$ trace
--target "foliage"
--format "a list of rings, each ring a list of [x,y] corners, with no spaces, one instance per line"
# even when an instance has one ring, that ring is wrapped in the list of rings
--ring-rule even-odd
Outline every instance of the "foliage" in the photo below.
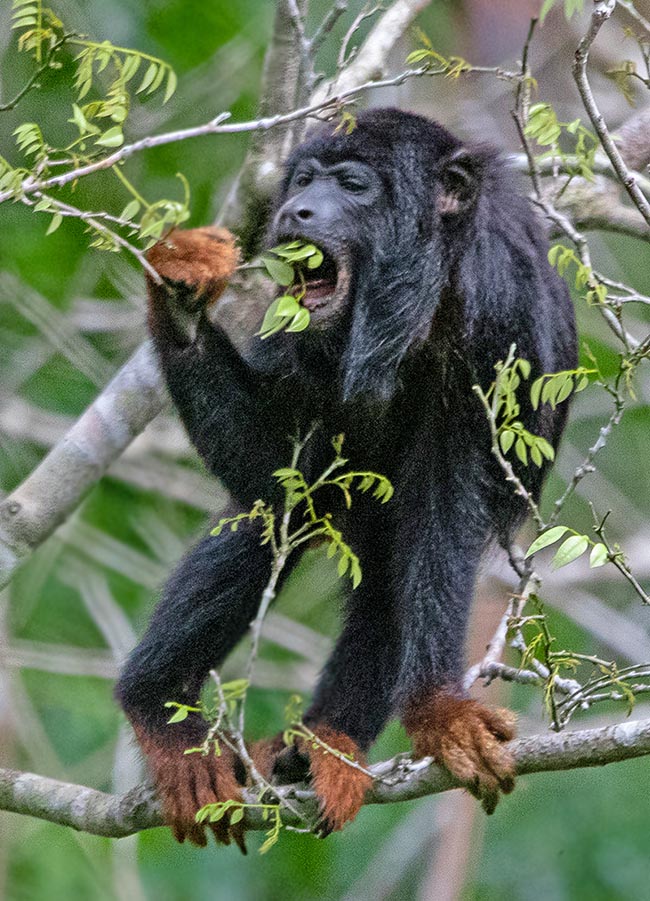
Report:
[[[263,340],[282,330],[289,332],[300,332],[308,327],[310,320],[309,310],[299,304],[306,294],[306,283],[304,269],[313,270],[319,268],[323,261],[323,252],[314,245],[297,240],[270,249],[262,257],[262,263],[273,280],[279,285],[293,289],[293,293],[286,293],[273,301],[267,310],[258,334]]]
[[[559,122],[554,109],[550,104],[541,102],[530,105],[527,123],[524,130],[526,136],[532,138],[541,146],[550,148],[536,157],[538,163],[548,159],[555,160],[570,177],[579,176],[590,181],[594,180],[593,170],[595,155],[599,145],[597,137],[583,125],[579,117],[569,122]],[[571,150],[565,152],[560,143],[563,138],[567,140]]]
[[[334,488],[341,492],[347,509],[352,508],[352,490],[366,493],[372,489],[372,496],[383,504],[391,500],[394,490],[387,477],[370,471],[346,471],[338,473],[349,462],[342,455],[344,436],[340,435],[331,440],[336,455],[332,463],[310,485],[300,470],[294,466],[280,468],[272,474],[285,491],[285,502],[283,516],[286,524],[295,511],[302,512],[302,523],[293,531],[288,530],[285,540],[277,530],[280,524],[272,506],[258,499],[250,511],[221,519],[211,533],[217,537],[226,525],[234,532],[243,520],[262,519],[261,544],[270,543],[277,555],[278,549],[285,545],[287,554],[304,544],[319,539],[328,545],[327,555],[329,559],[339,555],[338,571],[339,577],[349,573],[353,588],[357,587],[362,577],[359,559],[352,549],[344,540],[341,532],[334,527],[331,513],[318,513],[314,496],[324,488]],[[301,451],[306,442],[298,442]]]
[[[31,90],[39,86],[38,77],[46,70],[59,82],[61,92],[72,94],[71,115],[64,124],[48,121],[47,128],[37,122],[23,122],[14,131],[17,146],[26,162],[18,167],[0,156],[0,190],[31,206],[34,212],[52,214],[47,235],[56,231],[65,217],[82,218],[92,239],[90,247],[116,252],[123,248],[138,254],[130,239],[141,243],[145,249],[189,217],[189,185],[183,177],[184,196],[182,201],[163,199],[149,203],[125,175],[121,163],[110,164],[110,152],[124,144],[124,128],[131,111],[134,96],[144,97],[164,90],[161,102],[166,103],[176,90],[177,77],[171,66],[161,59],[138,50],[114,45],[108,40],[96,42],[68,30],[56,13],[39,0],[13,0],[13,30],[18,33],[17,50],[33,57],[36,68],[24,87],[8,107],[13,108]],[[55,197],[55,184],[48,188],[48,179],[102,160],[103,154],[107,159],[107,166],[119,180],[130,198],[121,213],[101,211],[94,214]],[[60,145],[53,143],[44,135],[64,129],[65,124],[74,126],[77,136]],[[27,179],[33,179],[44,188],[25,194],[23,185]],[[67,54],[76,51],[74,76],[63,63]],[[82,103],[88,94],[92,99]]]

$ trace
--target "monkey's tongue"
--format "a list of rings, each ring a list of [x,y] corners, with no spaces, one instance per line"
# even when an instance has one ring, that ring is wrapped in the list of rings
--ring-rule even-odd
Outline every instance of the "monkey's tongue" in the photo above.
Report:
[[[306,292],[302,300],[303,306],[310,310],[321,305],[329,297],[334,293],[336,285],[327,279],[317,279],[306,284]]]

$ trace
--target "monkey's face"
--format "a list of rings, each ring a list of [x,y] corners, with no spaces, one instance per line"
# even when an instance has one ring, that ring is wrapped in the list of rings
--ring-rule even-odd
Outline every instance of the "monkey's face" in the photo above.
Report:
[[[312,324],[324,327],[337,322],[353,300],[353,274],[364,255],[371,254],[370,230],[365,226],[374,218],[381,215],[384,199],[381,179],[371,166],[357,160],[324,161],[315,156],[306,156],[297,160],[290,174],[273,223],[270,238],[274,244],[297,240],[315,244],[323,253],[323,263],[316,269],[303,269],[305,293],[301,303],[310,311]]]

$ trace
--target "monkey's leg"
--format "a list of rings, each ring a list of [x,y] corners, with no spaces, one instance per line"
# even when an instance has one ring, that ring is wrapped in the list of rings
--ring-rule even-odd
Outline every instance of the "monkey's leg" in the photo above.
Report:
[[[461,687],[464,664],[464,641],[476,575],[482,551],[489,532],[482,515],[484,500],[468,480],[462,486],[441,480],[446,489],[443,497],[432,492],[426,516],[415,523],[403,521],[401,545],[409,548],[409,554],[395,554],[395,581],[402,611],[402,647],[396,698],[399,711],[417,757],[432,756],[465,784],[482,802],[487,812],[492,812],[501,792],[510,792],[514,785],[513,761],[506,744],[514,735],[514,715],[505,710],[492,710],[466,696]]]
[[[195,706],[202,685],[211,668],[218,666],[247,630],[258,609],[262,593],[270,575],[272,562],[269,547],[260,545],[260,530],[256,523],[243,523],[235,534],[227,531],[216,537],[208,536],[200,540],[181,562],[168,580],[147,632],[127,661],[116,688],[116,695],[132,724],[139,742],[151,768],[163,805],[165,817],[179,842],[187,838],[197,845],[206,845],[204,827],[195,824],[194,815],[201,806],[239,796],[240,788],[235,777],[233,755],[224,747],[221,756],[184,753],[186,749],[200,745],[206,737],[207,725],[197,714],[191,714],[181,723],[166,724],[173,711],[163,706],[167,700]],[[243,832],[235,827],[231,830],[226,818],[211,826],[217,840],[228,844],[232,836],[243,849]]]
[[[372,779],[364,772],[365,752],[384,726],[391,713],[396,673],[399,662],[399,631],[394,604],[387,593],[381,551],[370,554],[360,553],[363,569],[363,579],[359,587],[351,593],[347,605],[343,630],[322,673],[311,705],[304,718],[305,724],[323,744],[306,740],[286,749],[278,738],[255,750],[269,770],[269,751],[276,753],[274,775],[279,783],[303,778],[310,772],[313,787],[320,800],[321,818],[317,831],[323,836],[341,828],[358,813]]]

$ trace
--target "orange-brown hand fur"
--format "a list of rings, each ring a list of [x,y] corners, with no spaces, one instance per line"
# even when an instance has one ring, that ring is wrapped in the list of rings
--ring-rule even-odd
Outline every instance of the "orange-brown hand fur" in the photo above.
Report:
[[[300,749],[309,755],[312,786],[320,802],[321,819],[316,831],[323,837],[334,831],[342,829],[345,824],[355,818],[361,807],[366,793],[372,785],[371,777],[315,742],[305,740],[300,743]],[[351,738],[324,725],[313,727],[314,734],[324,743],[344,755],[349,755],[355,763],[365,766],[366,762],[357,745]]]
[[[233,235],[226,228],[204,227],[189,230],[174,230],[165,238],[153,246],[147,254],[148,261],[163,279],[176,283],[183,283],[192,289],[191,302],[193,309],[216,302],[239,264],[239,252]]]
[[[164,821],[171,827],[176,840],[182,843],[186,840],[203,848],[207,843],[205,828],[211,829],[217,843],[228,845],[233,839],[242,852],[246,853],[242,823],[230,826],[227,814],[215,823],[205,825],[195,823],[196,812],[206,804],[241,798],[241,788],[234,774],[234,756],[230,750],[222,746],[221,755],[184,754],[187,742],[179,741],[171,745],[167,736],[165,742],[134,725],[139,743],[151,768],[157,791],[162,803]]]
[[[412,704],[403,718],[405,727],[413,742],[414,757],[431,756],[444,766],[480,800],[487,813],[493,813],[501,792],[508,793],[513,790],[515,773],[513,757],[505,744],[514,737],[515,718],[513,712],[503,709],[490,709],[475,701],[438,690],[419,703]]]

